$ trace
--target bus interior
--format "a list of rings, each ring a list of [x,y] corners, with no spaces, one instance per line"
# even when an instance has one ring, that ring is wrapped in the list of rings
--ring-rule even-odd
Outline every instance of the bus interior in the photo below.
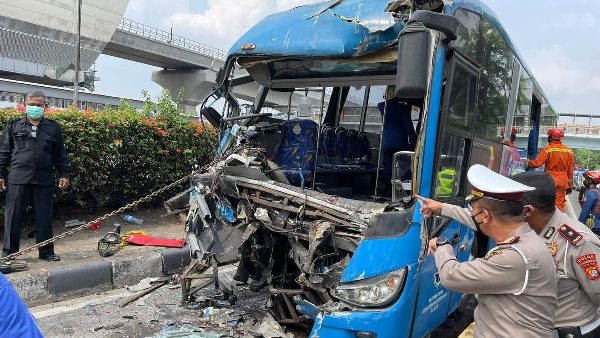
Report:
[[[252,133],[254,138],[249,141],[264,149],[264,156],[272,163],[268,176],[278,182],[335,196],[365,201],[392,202],[392,196],[411,189],[410,178],[411,162],[397,155],[393,166],[394,154],[403,152],[409,155],[415,150],[421,116],[422,100],[395,98],[394,85],[385,85],[350,87],[293,88],[289,93],[300,93],[297,105],[252,107],[254,112],[267,113],[240,127],[242,131]],[[309,100],[308,92],[316,93]]]

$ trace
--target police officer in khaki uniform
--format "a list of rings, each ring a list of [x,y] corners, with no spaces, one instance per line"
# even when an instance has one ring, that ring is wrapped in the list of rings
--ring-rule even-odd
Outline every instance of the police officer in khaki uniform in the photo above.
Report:
[[[551,253],[557,266],[558,288],[558,306],[555,316],[555,325],[561,337],[590,337],[600,337],[600,319],[597,313],[600,302],[600,268],[598,264],[600,257],[600,239],[583,224],[565,214],[555,207],[555,184],[553,179],[548,173],[531,171],[516,175],[512,178],[518,182],[525,183],[536,188],[535,191],[527,192],[524,196],[524,203],[532,205],[535,210],[525,218],[534,231],[542,237]]]
[[[446,239],[434,238],[429,241],[429,253],[434,254],[441,281],[444,286],[460,292],[477,294],[478,304],[474,315],[476,327],[474,337],[555,337],[554,324],[554,315],[557,304],[557,288],[554,262],[544,242],[535,233],[524,220],[524,205],[522,201],[523,193],[534,189],[498,174],[481,165],[475,165],[469,169],[467,176],[473,188],[473,194],[468,198],[470,214],[477,228],[496,242],[498,246],[490,251],[483,259],[479,258],[469,262],[457,263],[453,248]],[[419,198],[425,204],[420,208],[426,218],[433,212],[428,206],[431,200]]]
[[[555,324],[561,337],[587,337],[600,337],[600,319],[597,313],[600,303],[600,277],[598,277],[598,259],[600,259],[600,239],[596,236],[584,225],[559,210],[555,206],[555,189],[554,180],[547,173],[539,172],[526,172],[513,176],[515,181],[527,184],[537,189],[525,193],[523,199],[524,203],[533,206],[534,210],[527,215],[525,219],[536,233],[543,238],[555,262],[557,268],[558,286],[558,306],[555,315]],[[428,214],[437,213],[443,216],[453,218],[474,229],[475,225],[468,210],[460,207],[427,199],[427,205],[426,210]]]

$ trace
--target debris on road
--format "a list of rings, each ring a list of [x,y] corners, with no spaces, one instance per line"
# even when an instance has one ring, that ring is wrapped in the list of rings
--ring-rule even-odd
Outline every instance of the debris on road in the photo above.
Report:
[[[151,281],[150,278],[145,278],[138,283],[134,285],[126,287],[128,291],[132,292],[133,293],[141,291],[146,290],[152,287]]]
[[[77,219],[73,219],[65,222],[65,228],[69,228],[79,226],[84,224],[86,223]]]
[[[187,325],[178,329],[175,329],[169,326],[165,327],[159,334],[152,338],[168,338],[175,337],[198,338],[220,338],[225,337],[221,334],[217,333],[206,332],[200,328],[191,325]]]
[[[167,284],[169,283],[167,282],[162,282],[160,283],[155,285],[148,289],[139,292],[131,296],[125,298],[118,306],[123,307],[131,303],[148,294],[154,291]]]
[[[142,225],[144,221],[145,220],[139,219],[137,218],[132,215],[127,214],[123,214],[122,216],[121,214],[121,219],[126,222],[138,225]]]
[[[124,326],[126,324],[123,322],[117,322],[104,326],[105,331],[106,330],[110,330],[120,328]]]

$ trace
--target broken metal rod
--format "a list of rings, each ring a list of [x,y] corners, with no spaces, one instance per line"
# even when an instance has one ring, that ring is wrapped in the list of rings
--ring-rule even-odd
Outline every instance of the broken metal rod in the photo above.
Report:
[[[138,292],[138,293],[128,297],[118,306],[123,307],[152,292],[169,283],[165,281],[155,285],[148,289]]]

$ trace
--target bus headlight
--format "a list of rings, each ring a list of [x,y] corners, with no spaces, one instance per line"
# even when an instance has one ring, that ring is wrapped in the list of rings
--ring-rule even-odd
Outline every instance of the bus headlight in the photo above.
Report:
[[[386,274],[358,281],[338,285],[332,292],[334,296],[347,303],[361,307],[380,307],[385,306],[397,300],[403,286],[406,273],[406,267]]]

